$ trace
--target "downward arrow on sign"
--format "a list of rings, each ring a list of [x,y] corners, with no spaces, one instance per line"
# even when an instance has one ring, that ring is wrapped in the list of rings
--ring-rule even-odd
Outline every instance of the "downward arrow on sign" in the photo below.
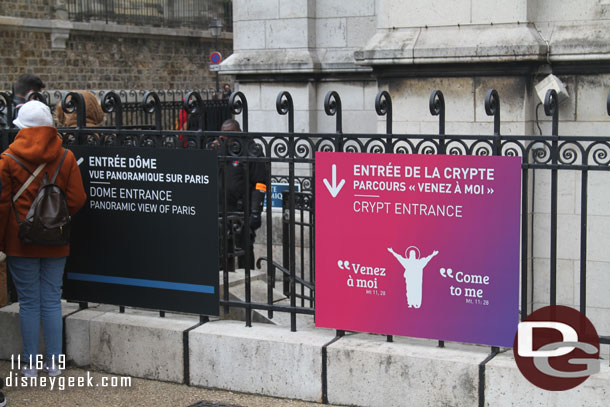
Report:
[[[332,186],[325,177],[323,180],[324,184],[325,184],[333,198],[335,198],[338,194],[342,188],[345,183],[344,179],[341,180],[337,186],[336,180],[337,182],[336,171],[336,166],[334,163],[332,166]]]

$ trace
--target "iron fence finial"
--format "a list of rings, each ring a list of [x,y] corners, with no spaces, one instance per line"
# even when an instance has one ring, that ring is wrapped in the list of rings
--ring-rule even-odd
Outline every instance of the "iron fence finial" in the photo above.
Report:
[[[247,100],[245,96],[241,91],[235,91],[231,93],[228,101],[229,107],[234,115],[242,114],[242,118],[243,122],[242,125],[242,129],[245,133],[249,131],[248,122],[248,111]]]

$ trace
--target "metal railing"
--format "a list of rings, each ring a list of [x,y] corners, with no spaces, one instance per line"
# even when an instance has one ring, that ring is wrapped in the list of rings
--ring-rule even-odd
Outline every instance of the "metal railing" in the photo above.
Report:
[[[90,22],[97,21],[108,23],[157,26],[161,27],[186,28],[201,30],[207,30],[212,20],[219,20],[224,26],[224,31],[233,32],[232,17],[232,0],[68,0],[67,8],[70,20],[80,22]]]
[[[195,92],[201,100],[201,109],[205,112],[203,123],[195,117],[190,119],[191,129],[200,126],[207,130],[219,130],[223,121],[232,117],[228,107],[228,98],[223,98],[221,90],[211,88],[207,89],[182,90],[178,89],[149,91],[141,90],[100,90],[92,92],[97,96],[106,115],[100,127],[154,129],[165,129],[186,130],[189,117],[184,109],[184,99],[190,92]],[[48,105],[53,114],[58,105],[62,103],[70,91],[55,90],[51,92],[45,91],[38,93],[33,93],[30,97],[41,101]],[[0,112],[7,120],[11,128],[14,115],[14,109],[11,92],[0,92]],[[156,121],[160,116],[160,122]]]
[[[220,142],[219,166],[227,166],[236,161],[264,163],[269,171],[268,185],[275,176],[288,181],[289,190],[284,199],[283,220],[279,230],[273,225],[270,189],[267,190],[266,219],[266,255],[256,262],[267,271],[268,301],[252,301],[251,272],[255,264],[245,264],[245,300],[230,299],[228,291],[228,269],[224,269],[225,290],[220,301],[225,308],[240,308],[245,310],[245,324],[251,327],[253,310],[267,311],[270,319],[277,312],[289,312],[291,330],[297,331],[297,314],[313,315],[315,308],[315,250],[313,209],[315,187],[304,193],[296,193],[297,166],[309,168],[312,175],[315,170],[314,152],[321,151],[363,153],[435,154],[521,156],[522,189],[521,212],[521,294],[520,315],[523,320],[532,310],[532,286],[529,282],[533,271],[533,221],[530,216],[532,176],[541,171],[550,174],[549,228],[543,232],[549,235],[548,270],[535,269],[535,273],[544,273],[549,284],[548,305],[557,305],[558,215],[558,188],[560,173],[572,172],[580,176],[580,210],[578,229],[571,232],[579,237],[579,291],[578,308],[583,314],[587,314],[588,294],[587,284],[588,210],[588,198],[592,188],[588,178],[593,172],[610,172],[610,136],[560,136],[557,94],[552,90],[547,94],[543,109],[551,119],[551,135],[501,135],[500,98],[496,90],[489,90],[485,100],[485,112],[494,118],[493,128],[488,135],[453,135],[445,133],[445,104],[442,92],[436,90],[431,94],[429,106],[431,114],[439,117],[438,134],[392,134],[392,102],[389,94],[383,91],[378,94],[375,103],[377,114],[386,117],[386,134],[346,134],[342,132],[341,99],[335,91],[326,95],[324,106],[327,115],[336,117],[336,133],[294,133],[294,107],[289,92],[281,92],[276,100],[277,114],[288,116],[288,131],[284,133],[269,133],[249,132],[247,101],[242,92],[233,92],[228,102],[232,114],[241,115],[244,133],[196,131],[101,129],[60,129],[64,142],[97,144],[101,148],[108,145],[203,149],[220,136],[231,136]],[[275,277],[278,270],[284,279],[284,288],[290,304],[277,304],[273,300]],[[184,108],[193,113],[202,101],[192,93],[185,97]],[[282,233],[285,252],[280,256],[273,253],[273,235]],[[221,237],[234,232],[226,229],[232,215],[225,212],[221,214]],[[4,150],[16,130],[2,130],[1,142]],[[249,215],[248,211],[237,214],[238,222],[249,225]],[[242,153],[254,148],[262,149],[262,157]],[[600,342],[610,345],[610,336],[600,335]],[[225,259],[231,257],[225,244],[221,257]],[[152,104],[153,114],[159,114],[159,104]],[[184,138],[185,143],[174,142],[179,136]],[[610,116],[610,94],[606,107]],[[66,134],[76,134],[75,138],[69,140]],[[281,173],[274,173],[274,168],[281,168]],[[251,187],[245,182],[246,192]],[[548,193],[537,189],[536,193]]]

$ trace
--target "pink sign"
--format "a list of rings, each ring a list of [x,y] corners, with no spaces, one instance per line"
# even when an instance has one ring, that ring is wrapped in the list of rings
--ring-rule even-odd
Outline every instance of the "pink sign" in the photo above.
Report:
[[[509,157],[340,153],[317,152],[316,157],[316,326],[337,329],[511,347],[518,324],[520,229],[521,157]]]

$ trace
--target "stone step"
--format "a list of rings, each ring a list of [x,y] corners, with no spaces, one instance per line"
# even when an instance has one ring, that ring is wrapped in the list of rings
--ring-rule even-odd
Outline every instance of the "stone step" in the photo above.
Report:
[[[251,271],[251,298],[252,302],[263,303],[267,304],[267,292],[266,273],[258,270]],[[253,310],[251,319],[255,322],[261,322],[281,326],[290,327],[291,313],[274,311],[271,319],[267,311],[263,310]],[[245,275],[244,270],[236,270],[236,273],[229,273],[230,281],[229,296],[230,300],[241,301],[245,301]],[[290,298],[283,294],[282,281],[277,279],[275,288],[273,290],[273,303],[279,305],[290,306]],[[245,313],[244,309],[232,307],[226,315],[221,306],[221,319],[239,320],[244,322],[245,318]],[[312,328],[315,326],[313,315],[297,314],[297,329]],[[311,296],[311,290],[305,286],[304,291],[304,295]],[[297,305],[300,305],[301,300],[297,297]],[[220,291],[222,298],[222,285]],[[298,292],[301,292],[297,285]],[[305,301],[306,305],[310,301]]]
[[[311,329],[315,328],[315,324],[314,315],[298,314],[296,316],[296,326],[297,330],[306,329]],[[277,326],[290,327],[291,323],[291,314],[287,312],[279,312],[275,311],[273,315],[271,322]],[[275,303],[276,305],[290,306],[290,298],[286,298]],[[300,304],[300,299],[297,299],[297,306],[301,305]],[[307,306],[308,301],[306,301]]]
[[[250,276],[251,280],[250,286],[251,290],[251,301],[253,302],[266,304],[268,295],[267,291],[266,272],[259,270],[251,270]],[[245,270],[237,268],[236,272],[229,272],[229,300],[244,302],[246,297],[245,286]],[[220,318],[223,319],[245,321],[245,308],[231,307],[228,313],[224,313],[224,307],[220,306]],[[252,310],[252,321],[261,323],[274,324],[276,323],[269,319],[267,311],[261,310]],[[281,301],[286,298],[281,291],[281,286],[276,283],[276,287],[273,291],[273,302]],[[219,288],[220,298],[223,298],[223,292],[224,288],[222,271],[220,274],[220,284]]]

